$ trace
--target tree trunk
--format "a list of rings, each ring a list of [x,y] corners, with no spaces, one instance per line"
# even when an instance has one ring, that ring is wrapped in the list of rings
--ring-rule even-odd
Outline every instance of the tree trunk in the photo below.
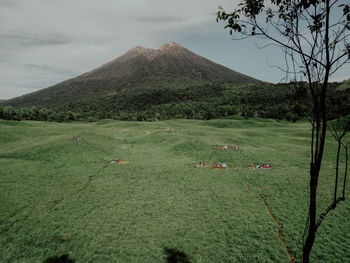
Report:
[[[341,140],[342,139],[338,138],[338,146],[336,160],[336,177],[335,181],[334,196],[334,208],[336,207],[337,193],[338,182],[339,168],[339,161],[341,146]]]
[[[318,175],[317,177],[317,172],[318,172],[315,164],[311,162],[310,174],[311,178],[310,183],[310,193],[309,214],[309,228],[308,235],[303,248],[302,262],[304,263],[308,263],[309,261],[309,257],[315,240],[316,230],[316,197],[317,181]]]
[[[343,191],[343,199],[345,202],[345,197],[346,181],[348,169],[348,145],[346,145],[345,148],[345,153],[346,157],[345,162],[345,172],[344,176]]]

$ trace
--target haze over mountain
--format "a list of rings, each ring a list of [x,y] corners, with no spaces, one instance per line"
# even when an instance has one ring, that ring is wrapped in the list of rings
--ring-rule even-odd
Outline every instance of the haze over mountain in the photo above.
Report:
[[[146,48],[138,46],[130,50],[123,55],[89,72],[83,74],[75,78],[64,81],[48,88],[25,95],[6,101],[5,103],[13,106],[54,105],[71,101],[116,95],[121,91],[126,92],[133,90],[144,90],[150,87],[166,87],[170,84],[177,83],[185,87],[198,83],[225,83],[236,84],[263,83],[258,80],[224,67],[196,54],[176,43],[172,42],[161,46],[157,49]]]

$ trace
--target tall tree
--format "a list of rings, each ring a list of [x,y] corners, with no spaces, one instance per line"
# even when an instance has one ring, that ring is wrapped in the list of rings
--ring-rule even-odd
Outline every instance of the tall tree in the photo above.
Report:
[[[217,15],[217,21],[224,21],[231,34],[239,33],[242,38],[251,37],[268,40],[270,44],[276,45],[282,48],[285,56],[285,65],[284,69],[287,79],[294,81],[301,80],[307,80],[309,93],[312,101],[312,118],[311,122],[312,128],[310,154],[310,187],[308,218],[306,229],[307,236],[303,243],[303,249],[302,262],[309,262],[310,253],[314,243],[317,230],[323,219],[331,210],[335,209],[337,203],[346,198],[336,198],[334,202],[319,215],[317,215],[317,189],[323,156],[326,137],[328,116],[327,95],[329,88],[329,78],[346,63],[350,62],[350,7],[349,0],[243,0],[233,11],[227,12],[220,6]]]

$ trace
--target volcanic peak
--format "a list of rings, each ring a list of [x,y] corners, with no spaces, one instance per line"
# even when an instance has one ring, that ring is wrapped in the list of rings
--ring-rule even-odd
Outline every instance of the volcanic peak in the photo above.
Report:
[[[175,42],[170,42],[172,43],[167,43],[160,46],[160,48],[159,46],[157,50],[162,51],[164,51],[168,49],[175,48],[185,48],[179,44]]]
[[[180,51],[180,50],[184,50],[186,49],[179,44],[175,42],[170,42],[172,43],[168,43],[161,45],[158,49],[146,48],[145,48],[139,45],[131,49],[125,54],[127,58],[128,58],[141,55],[142,56],[146,57],[150,61],[162,54],[167,53],[173,53],[173,51],[181,52]]]

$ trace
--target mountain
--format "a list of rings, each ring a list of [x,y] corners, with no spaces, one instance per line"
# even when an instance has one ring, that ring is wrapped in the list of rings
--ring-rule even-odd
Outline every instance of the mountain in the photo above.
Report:
[[[25,95],[6,101],[5,104],[15,106],[49,106],[75,101],[100,98],[114,96],[123,93],[157,87],[164,88],[174,85],[185,87],[202,83],[225,83],[236,84],[263,83],[258,80],[224,67],[196,54],[176,43],[172,42],[161,46],[157,49],[146,48],[138,46],[130,50],[123,55],[89,72],[83,74],[75,78],[64,81],[48,88]]]

